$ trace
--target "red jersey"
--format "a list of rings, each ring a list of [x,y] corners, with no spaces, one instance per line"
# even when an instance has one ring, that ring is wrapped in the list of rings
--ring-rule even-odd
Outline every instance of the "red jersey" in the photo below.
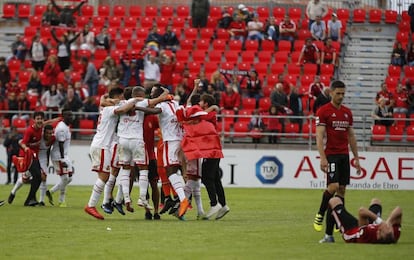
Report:
[[[400,93],[396,92],[395,92],[394,96],[395,102],[395,107],[399,107],[408,108],[408,104],[407,102],[408,98],[408,94],[407,91],[401,91]]]
[[[246,32],[246,25],[244,21],[232,21],[229,26],[228,30],[233,31],[234,35],[237,36],[245,36]]]
[[[34,125],[30,125],[26,130],[22,140],[21,143],[24,144],[32,150],[35,154],[35,158],[37,158],[37,153],[38,155],[40,147],[40,143],[42,136],[42,132],[43,128],[35,128]],[[19,155],[23,156],[24,152],[25,151],[21,150]]]
[[[172,63],[168,64],[162,64],[160,69],[161,75],[160,79],[160,83],[164,85],[171,86],[173,85],[173,73],[175,70],[175,63]]]
[[[317,98],[321,92],[322,92],[324,87],[323,83],[312,83],[309,88],[309,95],[311,95],[313,97]]]
[[[155,130],[159,128],[158,119],[159,118],[155,115],[147,115],[144,117],[143,128],[143,136],[145,144],[145,148],[147,152],[149,161],[150,160],[155,160],[156,158],[155,151],[154,153],[154,148]]]
[[[329,102],[318,109],[317,113],[316,122],[317,126],[326,126],[326,134],[327,138],[325,150],[325,155],[342,154],[349,155],[348,140],[348,133],[349,129],[353,124],[353,118],[351,110],[345,106],[341,105],[339,109],[333,106],[332,102]]]
[[[378,101],[381,97],[385,99],[387,101],[386,104],[387,105],[389,105],[391,101],[392,100],[394,99],[393,94],[391,92],[387,91],[386,91],[380,90],[382,91],[377,92],[376,99],[377,103]]]
[[[378,231],[379,225],[373,224],[369,224],[364,226],[354,228],[350,230],[345,231],[343,235],[343,240],[344,238],[345,242],[352,243],[380,243],[380,242],[377,237],[377,233]],[[401,225],[397,224],[393,226],[395,242],[399,239],[400,235],[400,226]]]
[[[303,55],[303,63],[316,63],[316,55],[319,51],[316,45],[314,44],[310,44],[312,45],[308,46],[305,44],[302,49]]]
[[[333,54],[336,53],[336,49],[331,45],[332,46],[325,46],[323,51],[324,53],[324,58],[323,62],[325,63],[332,62],[333,58]]]
[[[291,21],[288,23],[287,23],[284,21],[282,21],[279,26],[280,29],[296,29],[296,27],[295,23]],[[280,32],[280,35],[283,36],[291,36],[295,37],[296,32]]]

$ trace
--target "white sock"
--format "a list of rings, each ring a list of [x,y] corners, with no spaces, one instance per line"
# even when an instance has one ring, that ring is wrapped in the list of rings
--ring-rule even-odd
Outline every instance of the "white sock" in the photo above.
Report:
[[[185,195],[183,187],[184,187],[184,181],[181,175],[179,175],[176,173],[172,174],[167,178],[169,179],[172,186],[176,192],[180,200],[181,201],[182,201],[186,198]]]
[[[52,193],[57,192],[55,191],[60,190],[60,186],[62,185],[62,178],[60,178],[60,181],[52,187],[49,191]]]
[[[62,184],[60,186],[60,193],[59,202],[61,203],[65,202],[66,188],[68,184],[72,181],[72,177],[70,177],[66,174],[64,175],[62,175],[61,178]]]
[[[104,192],[103,202],[104,204],[109,202],[109,201],[112,196],[112,191],[116,181],[116,176],[110,174],[109,178],[105,185]]]
[[[44,202],[45,194],[46,194],[47,186],[46,181],[42,181],[39,188],[40,193],[39,197],[39,201],[42,202]]]
[[[196,203],[198,215],[204,215],[204,211],[201,196],[201,181],[200,179],[196,181],[194,180],[188,180],[192,182],[193,182],[192,187],[192,192],[195,203]]]
[[[192,193],[192,183],[191,181],[193,180],[187,180],[187,182],[185,184],[183,190],[184,188],[184,192],[186,197],[187,198],[189,199]]]
[[[88,203],[88,207],[95,207],[97,204],[101,194],[103,191],[105,184],[106,183],[102,180],[98,178],[94,186]]]
[[[130,179],[130,170],[128,169],[120,169],[119,176],[120,180],[119,181],[122,188],[123,197],[125,202],[126,203],[131,202],[129,191]]]
[[[11,193],[15,195],[18,190],[22,187],[23,183],[22,177],[19,177],[14,186],[11,192]]]
[[[115,201],[117,203],[121,203],[123,198],[123,193],[121,184],[119,184],[118,187],[117,196],[116,194]]]
[[[148,189],[148,170],[140,170],[139,173],[139,184],[138,182],[139,188],[139,197],[144,200],[146,200],[146,197]]]

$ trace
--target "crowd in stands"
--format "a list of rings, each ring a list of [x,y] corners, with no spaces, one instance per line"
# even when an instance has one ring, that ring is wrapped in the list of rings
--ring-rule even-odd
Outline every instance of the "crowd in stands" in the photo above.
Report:
[[[206,6],[178,7],[166,18],[156,14],[163,12],[161,7],[155,7],[155,14],[143,13],[140,6],[133,9],[141,15],[132,16],[132,7],[127,15],[127,7],[118,6],[111,11],[100,6],[96,13],[87,13],[91,6],[83,1],[62,7],[53,0],[45,8],[38,25],[35,19],[30,19],[30,24],[11,46],[12,52],[10,57],[0,59],[0,83],[2,96],[7,97],[0,101],[2,108],[19,111],[22,105],[16,106],[11,98],[14,93],[28,101],[30,110],[39,109],[56,112],[63,108],[69,108],[75,112],[95,112],[101,95],[114,85],[128,86],[141,84],[148,90],[157,82],[164,84],[181,104],[185,104],[189,95],[195,86],[199,93],[211,93],[224,114],[236,117],[226,129],[241,121],[241,115],[253,120],[253,115],[299,116],[293,119],[279,118],[267,118],[259,122],[246,122],[245,128],[273,132],[285,132],[285,124],[294,124],[300,131],[304,122],[298,117],[314,114],[318,106],[329,101],[328,87],[338,65],[342,38],[346,27],[346,20],[342,23],[339,16],[319,0],[311,0],[305,9],[275,7],[272,11],[262,7],[252,8],[243,4],[233,7]],[[78,120],[86,118],[97,121],[95,116],[78,115]],[[201,79],[199,86],[192,85],[196,77]],[[193,19],[196,13],[205,14],[199,19]],[[269,138],[269,142],[276,142],[274,138]],[[104,12],[114,13],[112,17]],[[125,15],[115,15],[123,11]],[[13,113],[7,117],[13,119]]]

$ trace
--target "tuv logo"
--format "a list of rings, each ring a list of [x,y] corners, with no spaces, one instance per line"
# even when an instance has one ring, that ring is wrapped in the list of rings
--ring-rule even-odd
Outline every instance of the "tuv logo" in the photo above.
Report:
[[[264,184],[275,184],[283,175],[283,165],[276,157],[272,156],[263,156],[256,164],[256,177]]]

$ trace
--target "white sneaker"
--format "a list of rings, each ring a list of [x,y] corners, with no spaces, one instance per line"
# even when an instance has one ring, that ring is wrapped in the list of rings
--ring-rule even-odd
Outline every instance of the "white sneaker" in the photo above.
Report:
[[[220,203],[217,203],[215,206],[211,207],[204,217],[202,218],[205,220],[207,220],[214,215],[218,213],[218,212],[222,207]]]
[[[138,206],[143,207],[146,209],[151,210],[154,208],[149,204],[147,200],[142,200],[144,199],[139,198],[137,204]]]
[[[218,220],[224,217],[230,210],[230,208],[226,205],[224,206],[220,209],[219,209],[217,214],[216,216],[216,220]]]

